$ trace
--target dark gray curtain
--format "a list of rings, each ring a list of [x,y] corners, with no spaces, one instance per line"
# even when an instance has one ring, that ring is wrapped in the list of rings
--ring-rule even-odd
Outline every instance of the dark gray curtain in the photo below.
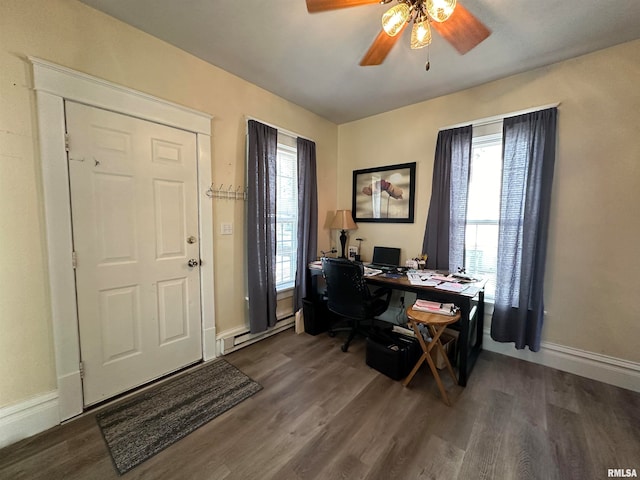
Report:
[[[534,352],[539,350],[544,311],[543,289],[552,184],[555,160],[557,108],[544,110],[505,119],[503,126],[503,173],[498,248],[497,284],[494,310],[490,334],[494,340],[502,342],[515,342],[516,349],[522,349],[526,346]]]
[[[302,299],[307,295],[307,264],[316,259],[317,251],[317,227],[318,223],[317,194],[316,159],[316,146],[314,142],[309,140],[297,137],[298,187],[298,227],[297,240],[298,248],[296,276],[294,294],[294,310],[300,310],[303,305]]]
[[[274,270],[276,247],[275,241],[276,231],[276,176],[277,130],[254,120],[248,120],[248,165],[247,249],[249,313],[250,333],[258,333],[276,325],[276,294]]]
[[[423,242],[422,252],[428,255],[426,267],[430,269],[454,270],[464,266],[464,243],[466,224],[466,214],[472,139],[472,125],[438,132],[434,164],[431,198]]]

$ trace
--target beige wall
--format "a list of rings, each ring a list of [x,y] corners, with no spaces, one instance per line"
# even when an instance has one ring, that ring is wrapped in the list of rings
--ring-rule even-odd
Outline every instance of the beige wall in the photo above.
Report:
[[[31,69],[25,56],[34,56],[213,115],[212,128],[212,173],[215,183],[245,185],[245,114],[317,141],[318,180],[323,186],[319,193],[319,211],[334,210],[336,196],[337,126],[301,108],[74,0],[0,0],[0,383],[0,407],[24,400],[34,395],[56,389],[48,278],[41,174],[38,153],[34,96],[31,90]],[[214,206],[215,313],[218,332],[245,325],[244,274],[243,202],[215,199]],[[219,236],[220,223],[233,223],[234,235]],[[319,249],[329,248],[329,232],[320,231]]]
[[[370,258],[373,243],[401,247],[405,258],[420,253],[429,202],[436,136],[440,128],[492,116],[559,102],[558,142],[553,193],[545,292],[547,314],[543,334],[544,341],[638,362],[640,358],[640,303],[637,298],[640,288],[640,241],[640,88],[640,41],[635,41],[547,67],[483,85],[479,87],[340,126],[338,208],[347,208],[351,201],[351,172],[355,169],[417,161],[416,223],[403,225],[360,224],[356,236],[368,239],[363,244],[363,258]]]

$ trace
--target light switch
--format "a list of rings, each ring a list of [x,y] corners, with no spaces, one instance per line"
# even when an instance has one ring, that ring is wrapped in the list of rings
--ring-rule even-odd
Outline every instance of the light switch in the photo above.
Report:
[[[221,226],[221,234],[224,235],[232,235],[233,233],[233,225],[230,223],[222,223]]]

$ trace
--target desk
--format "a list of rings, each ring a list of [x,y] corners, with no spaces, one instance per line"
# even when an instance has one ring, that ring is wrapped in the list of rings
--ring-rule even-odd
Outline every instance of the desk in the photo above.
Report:
[[[451,292],[432,287],[412,285],[405,275],[399,278],[390,278],[380,275],[365,278],[368,284],[379,286],[385,286],[389,288],[415,293],[417,297],[442,303],[453,303],[460,308],[461,317],[460,322],[452,326],[460,331],[457,342],[458,360],[458,385],[466,386],[468,378],[482,348],[482,344],[484,324],[484,287],[485,281],[479,283],[471,284],[481,288],[474,297],[467,295],[462,292]]]
[[[369,285],[382,286],[397,290],[415,293],[418,298],[436,301],[442,303],[453,303],[460,308],[461,318],[459,322],[452,327],[460,331],[457,342],[458,360],[458,385],[466,386],[468,378],[482,349],[482,344],[484,324],[484,285],[487,281],[471,284],[481,289],[473,296],[465,295],[464,292],[451,292],[432,287],[412,285],[405,275],[399,278],[391,278],[379,275],[364,278]],[[308,268],[308,283],[316,298],[317,286],[317,276],[322,274],[321,269],[313,268]]]

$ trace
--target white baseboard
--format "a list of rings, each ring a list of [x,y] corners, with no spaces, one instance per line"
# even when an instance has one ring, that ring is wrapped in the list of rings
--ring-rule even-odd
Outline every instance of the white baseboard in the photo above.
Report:
[[[36,396],[18,404],[0,408],[0,448],[4,447],[23,439],[41,432],[59,424],[58,392],[54,391]]]
[[[502,343],[494,341],[491,337],[489,329],[485,329],[483,337],[483,349],[546,366],[630,390],[640,392],[640,363],[633,362],[587,351],[548,342],[541,343],[540,351],[532,353],[529,349],[517,350],[512,343]]]

